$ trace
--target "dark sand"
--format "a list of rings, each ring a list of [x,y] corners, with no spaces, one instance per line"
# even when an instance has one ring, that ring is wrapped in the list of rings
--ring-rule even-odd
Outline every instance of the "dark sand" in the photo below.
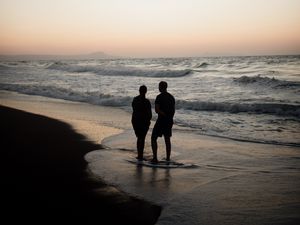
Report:
[[[161,207],[137,198],[129,196],[112,187],[108,186],[103,182],[89,176],[86,170],[87,164],[83,156],[90,151],[101,148],[101,146],[86,140],[84,136],[75,132],[70,125],[60,121],[45,117],[6,107],[0,106],[1,120],[1,221],[7,221],[5,224],[88,224],[137,224],[142,225],[155,224],[161,212]]]

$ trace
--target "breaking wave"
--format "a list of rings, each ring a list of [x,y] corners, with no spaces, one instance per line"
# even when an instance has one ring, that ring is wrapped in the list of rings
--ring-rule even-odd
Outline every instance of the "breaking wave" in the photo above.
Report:
[[[76,91],[71,89],[52,86],[31,85],[9,84],[0,84],[0,89],[4,90],[20,92],[25,94],[38,95],[42,96],[68,100],[75,101],[85,102],[97,105],[113,106],[124,107],[131,105],[132,97],[128,96],[115,96],[107,94],[104,94],[98,91],[90,92],[92,91]],[[176,108],[179,109],[199,111],[216,111],[223,112],[238,113],[269,114],[279,115],[292,116],[300,117],[300,105],[292,104],[268,103],[240,103],[218,102],[192,101],[178,100],[176,102]],[[152,98],[152,104],[154,101]]]
[[[209,64],[205,62],[201,63],[200,65],[194,66],[197,68],[206,68]]]
[[[52,86],[29,85],[9,84],[0,84],[0,89],[10,91],[15,91],[20,93],[32,95],[36,95],[53,98],[73,101],[90,103],[96,105],[110,106],[114,106],[118,107],[127,106],[131,104],[132,98],[130,97],[114,96],[107,94],[103,94],[99,92],[94,92],[88,91],[82,92],[73,90],[68,88],[64,88]]]
[[[177,108],[182,109],[198,111],[218,111],[223,112],[238,113],[242,112],[247,113],[255,113],[262,114],[262,113],[279,115],[294,116],[300,117],[300,105],[285,104],[273,103],[239,103],[217,102],[211,102],[195,101],[191,101],[177,100],[176,105]]]
[[[0,65],[0,69],[5,69],[9,68],[9,66],[1,64]]]
[[[245,85],[251,85],[251,84],[267,86],[273,88],[291,88],[300,87],[300,82],[292,81],[281,80],[273,78],[265,77],[263,77],[259,75],[255,76],[242,76],[238,78],[233,78],[233,81],[240,84]]]
[[[192,70],[188,69],[181,70],[159,69],[141,69],[133,67],[117,66],[119,67],[98,65],[97,66],[93,65],[85,65],[87,66],[79,65],[75,65],[58,62],[55,62],[47,67],[47,69],[58,70],[70,72],[74,72],[81,73],[89,72],[100,75],[121,76],[127,76],[150,77],[182,77],[188,75],[192,73]]]

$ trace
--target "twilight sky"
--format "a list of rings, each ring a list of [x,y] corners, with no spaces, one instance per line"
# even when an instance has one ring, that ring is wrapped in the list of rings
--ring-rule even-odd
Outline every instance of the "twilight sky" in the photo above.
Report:
[[[0,0],[0,54],[76,54],[103,51],[111,55],[142,57],[179,56],[234,55],[281,54],[300,54],[300,0]]]

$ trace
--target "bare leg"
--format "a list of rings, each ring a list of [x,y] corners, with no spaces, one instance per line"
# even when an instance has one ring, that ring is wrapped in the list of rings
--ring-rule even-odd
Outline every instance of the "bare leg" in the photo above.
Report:
[[[157,138],[159,137],[155,136],[152,136],[151,139],[151,145],[153,154],[153,158],[152,160],[153,162],[157,161]]]
[[[171,144],[170,137],[168,137],[164,136],[165,143],[166,147],[166,160],[169,161],[170,161],[171,149]]]
[[[145,137],[138,137],[137,140],[137,147],[138,155],[138,159],[142,160],[143,159],[143,155],[145,142]]]

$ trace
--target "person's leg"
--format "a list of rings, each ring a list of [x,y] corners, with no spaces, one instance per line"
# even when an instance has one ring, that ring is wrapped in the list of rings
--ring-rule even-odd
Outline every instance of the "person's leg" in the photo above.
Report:
[[[152,146],[153,157],[152,162],[156,162],[158,161],[157,158],[157,140],[158,136],[153,134],[152,132],[151,141],[151,148]]]
[[[138,157],[136,157],[140,160],[143,160],[143,156],[145,141],[145,136],[139,136],[137,139],[137,145]]]
[[[166,147],[166,160],[169,161],[170,161],[171,149],[171,144],[170,137],[168,136],[164,136],[165,143]]]

